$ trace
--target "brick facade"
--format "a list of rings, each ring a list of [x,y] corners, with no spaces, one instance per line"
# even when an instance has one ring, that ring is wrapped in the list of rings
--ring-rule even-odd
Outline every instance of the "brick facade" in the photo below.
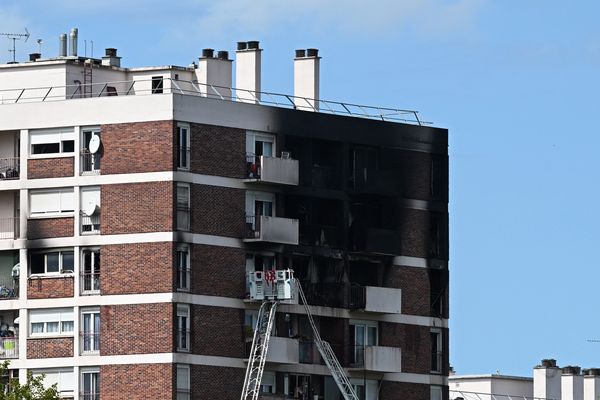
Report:
[[[101,268],[100,273],[101,291],[102,295],[121,294],[132,294],[166,292],[173,292],[174,282],[174,242],[161,242],[159,243],[141,243],[118,245],[106,245],[101,247]]]
[[[191,293],[198,294],[229,297],[245,298],[246,293],[245,260],[245,253],[243,249],[217,246],[201,245],[191,245]]]
[[[202,174],[222,176],[236,178],[243,178],[245,173],[245,152],[246,134],[245,130],[217,126],[198,124],[191,124],[191,172]]]
[[[382,381],[380,391],[380,398],[387,400],[423,400],[430,399],[430,386],[425,384],[400,382]]]
[[[100,368],[100,392],[102,400],[136,400],[159,399],[174,399],[174,384],[175,380],[173,364],[125,364],[123,365],[102,365]]]
[[[240,189],[203,185],[193,185],[191,189],[191,200],[192,208],[191,212],[192,220],[192,231],[195,233],[241,238],[244,234],[245,220],[245,191]]]
[[[379,322],[379,346],[398,347],[402,349],[402,363],[401,370],[405,373],[414,373],[429,374],[431,370],[431,359],[430,328],[426,326],[422,326],[392,323],[386,322]]]
[[[74,341],[73,337],[66,337],[64,338],[37,338],[33,339],[31,338],[27,339],[27,358],[33,359],[46,358],[69,357],[73,357],[74,353]]]
[[[68,217],[66,218],[42,218],[28,219],[27,226],[28,231],[27,235],[28,239],[52,238],[59,237],[70,237],[74,235],[74,217]]]
[[[100,307],[101,332],[100,355],[118,355],[156,353],[168,353],[174,351],[174,303],[155,303],[153,304],[135,304],[104,306]]]
[[[191,311],[192,317],[191,330],[192,352],[196,354],[230,357],[243,358],[245,342],[242,327],[244,319],[244,311],[239,309],[216,307],[197,305],[191,305]]]
[[[64,277],[40,278],[29,278],[28,281],[27,295],[28,299],[60,298],[70,297],[74,296],[74,276],[66,276]]]
[[[105,185],[101,187],[102,208],[101,217],[101,229],[103,235],[153,232],[173,231],[174,222],[174,195],[173,182],[163,181],[159,182]]]
[[[239,400],[244,380],[245,370],[241,368],[233,368],[209,366],[197,365],[192,365],[190,370],[191,390],[191,399],[196,400],[214,399],[223,400]]]
[[[27,178],[30,179],[53,178],[64,177],[74,177],[74,157],[69,157],[52,158],[40,159],[27,159]]]
[[[102,174],[111,174],[134,173],[165,171],[173,170],[174,164],[174,144],[175,130],[173,121],[154,121],[147,122],[101,125],[101,131],[103,148],[102,169]],[[102,203],[107,204],[104,199]]]

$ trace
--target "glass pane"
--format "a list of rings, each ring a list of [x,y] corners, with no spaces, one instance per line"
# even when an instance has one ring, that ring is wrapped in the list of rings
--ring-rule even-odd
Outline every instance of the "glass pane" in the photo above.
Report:
[[[62,255],[63,266],[62,267],[63,271],[74,271],[74,253],[72,252],[63,252]]]
[[[269,142],[262,142],[263,144],[263,150],[262,148],[263,154],[264,156],[271,157],[273,156],[273,144]]]
[[[47,329],[47,333],[58,333],[59,331],[59,322],[48,322],[47,324],[46,322]]]
[[[45,271],[44,262],[45,264],[45,256],[42,254],[33,254],[31,257],[31,273],[33,274],[44,273]]]
[[[94,253],[93,251],[93,259],[94,263],[93,267],[93,272],[98,273],[100,272],[100,253],[99,251],[95,251]]]
[[[74,328],[74,322],[72,321],[65,321],[63,322],[62,323],[62,331],[63,333],[68,332],[73,332]]]
[[[59,254],[60,253],[56,252],[54,253],[50,253],[46,254],[46,272],[59,272]]]
[[[74,141],[72,140],[66,140],[68,141],[63,141],[62,144],[63,149],[62,152],[74,152]]]
[[[31,332],[34,333],[43,333],[44,329],[44,323],[32,323],[31,326]]]
[[[86,275],[87,274],[91,273],[92,263],[92,253],[89,251],[84,251],[83,254],[83,271]]]
[[[34,144],[32,147],[32,153],[35,154],[44,154],[59,153],[60,149],[60,147],[59,143],[49,143],[45,144]]]
[[[375,327],[369,326],[367,329],[367,338],[366,345],[376,345],[377,341],[377,328]]]
[[[365,343],[365,327],[362,325],[356,325],[355,328],[355,345],[364,345]]]

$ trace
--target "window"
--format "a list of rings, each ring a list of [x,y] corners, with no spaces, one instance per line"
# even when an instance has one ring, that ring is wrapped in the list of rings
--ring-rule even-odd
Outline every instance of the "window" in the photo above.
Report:
[[[177,327],[178,331],[177,338],[177,347],[178,351],[190,351],[190,345],[189,341],[190,337],[190,318],[189,316],[190,312],[189,305],[185,304],[177,304]]]
[[[161,76],[153,76],[152,79],[152,93],[154,94],[158,94],[163,93],[163,77]]]
[[[379,387],[378,382],[373,380],[367,379],[368,380],[360,379],[351,379],[351,383],[359,399],[374,400],[378,399],[378,391]]]
[[[178,168],[186,170],[190,168],[190,129],[189,125],[185,124],[178,124],[177,127],[178,153]]]
[[[99,293],[100,289],[100,249],[83,249],[82,252],[81,279],[82,294],[90,294]]]
[[[100,233],[101,191],[99,187],[86,187],[81,189],[80,193],[81,225],[81,234],[96,234]]]
[[[350,333],[354,348],[354,360],[353,364],[360,366],[364,365],[364,351],[366,346],[373,346],[377,345],[378,339],[378,335],[377,322],[371,321],[358,321],[350,320]]]
[[[81,395],[80,400],[100,400],[100,375],[98,370],[83,370],[81,373],[81,386],[80,384]]]
[[[264,393],[276,393],[276,387],[275,376],[276,378],[275,372],[271,371],[264,371],[263,373],[261,385],[261,392]]]
[[[100,344],[100,311],[96,309],[94,310],[88,310],[82,311],[81,317],[82,335],[81,333],[82,345],[82,354],[98,353]]]
[[[188,291],[190,288],[190,260],[189,247],[186,245],[179,245],[176,252],[177,284],[177,290]]]
[[[190,386],[190,365],[177,364],[176,386],[177,390],[177,400],[190,400]]]
[[[431,351],[431,372],[442,372],[442,337],[441,330],[437,329],[433,329],[430,331]]]
[[[89,144],[93,136],[97,136],[100,138],[101,133],[99,128],[95,128],[91,129],[90,128],[82,130],[81,140],[81,170],[82,174],[87,174],[89,175],[98,174],[100,170],[101,154],[100,150],[92,154],[89,148],[90,148]]]
[[[190,230],[190,188],[189,184],[181,183],[177,183],[177,229],[186,231]]]
[[[35,155],[69,153],[74,153],[74,143],[75,135],[72,129],[68,130],[55,130],[33,131],[30,134],[31,154]]]
[[[431,387],[430,385],[430,400],[441,400],[443,399],[442,392],[442,387],[440,386],[436,386],[432,385]]]
[[[73,398],[74,396],[75,378],[74,373],[72,368],[68,369],[63,369],[53,368],[51,369],[47,369],[33,370],[32,373],[34,377],[44,375],[43,383],[44,387],[49,387],[56,384],[60,397],[64,397]]]
[[[262,192],[246,191],[246,223],[247,235],[249,238],[260,237],[260,226],[261,220],[260,216],[274,216],[275,194],[267,192]]]
[[[74,269],[74,254],[73,250],[59,250],[47,252],[33,253],[30,258],[31,267],[31,274],[50,274],[73,273]]]
[[[59,335],[72,335],[74,330],[73,310],[68,308],[66,309],[54,309],[32,310],[30,312],[30,336],[42,336],[46,335],[50,336]]]
[[[30,216],[43,216],[65,214],[74,212],[74,193],[73,188],[60,188],[62,189],[44,190],[34,190],[30,191]]]

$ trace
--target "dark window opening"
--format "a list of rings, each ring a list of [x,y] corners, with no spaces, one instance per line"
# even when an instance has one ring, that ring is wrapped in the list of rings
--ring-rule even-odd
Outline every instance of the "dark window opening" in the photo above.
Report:
[[[163,93],[163,77],[161,76],[156,76],[152,77],[152,93],[154,94],[158,94]]]
[[[48,143],[46,144],[34,144],[33,147],[33,154],[46,154],[59,153],[60,151],[60,144],[58,143]]]
[[[74,152],[74,140],[68,140],[62,142],[62,151],[63,153],[70,152]]]

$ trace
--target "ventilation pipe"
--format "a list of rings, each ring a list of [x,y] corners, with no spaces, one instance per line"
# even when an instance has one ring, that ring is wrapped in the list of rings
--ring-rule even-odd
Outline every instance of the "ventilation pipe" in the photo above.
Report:
[[[561,385],[561,400],[583,400],[583,376],[579,373],[581,373],[581,368],[577,366],[567,366],[562,368]]]
[[[203,96],[230,100],[232,95],[231,91],[232,81],[232,60],[229,59],[227,51],[219,51],[217,57],[214,57],[214,49],[202,49],[202,55],[199,59],[199,63],[198,67],[195,71],[196,79],[200,85],[200,91]]]
[[[70,39],[70,53],[69,55],[73,57],[77,57],[77,51],[78,33],[78,29],[76,28],[72,28],[69,35]]]
[[[262,49],[259,49],[259,41],[249,41],[247,42],[238,42],[236,54],[236,90],[236,96],[239,102],[260,103],[261,79],[261,55]]]
[[[64,34],[60,34],[59,39],[59,57],[66,57],[67,55],[67,34],[63,33]]]
[[[294,61],[294,96],[295,108],[310,111],[319,111],[319,105],[320,68],[320,58],[318,55],[318,49],[296,50],[296,55]]]
[[[105,51],[105,56],[102,57],[102,65],[105,66],[109,66],[120,67],[121,63],[120,64],[121,57],[117,57],[117,49],[113,48],[106,48]]]
[[[552,359],[543,359],[541,365],[535,367],[533,373],[533,396],[540,398],[559,400],[561,399],[561,370],[556,365],[556,360]]]

